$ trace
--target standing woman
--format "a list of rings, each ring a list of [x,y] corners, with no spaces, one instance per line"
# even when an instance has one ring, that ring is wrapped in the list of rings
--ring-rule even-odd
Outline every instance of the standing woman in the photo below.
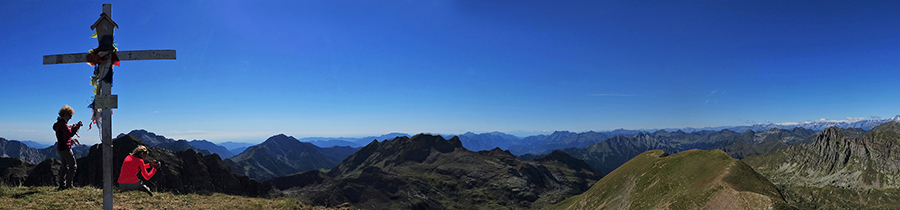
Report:
[[[145,146],[140,145],[131,152],[124,160],[118,180],[119,186],[123,191],[138,190],[146,192],[151,196],[154,196],[147,186],[143,185],[137,175],[139,173],[147,180],[151,179],[160,165],[160,162],[154,160],[149,164],[145,163],[144,159],[148,156],[149,152]],[[152,170],[148,173],[147,169],[152,166],[153,166]]]
[[[62,165],[59,171],[59,190],[61,190],[73,187],[73,181],[77,165],[72,150],[72,145],[81,143],[76,139],[71,138],[75,136],[79,128],[84,125],[80,120],[77,124],[67,125],[67,122],[72,118],[74,111],[71,106],[65,105],[59,111],[59,116],[56,123],[53,126],[53,130],[55,131],[57,140],[57,149]]]

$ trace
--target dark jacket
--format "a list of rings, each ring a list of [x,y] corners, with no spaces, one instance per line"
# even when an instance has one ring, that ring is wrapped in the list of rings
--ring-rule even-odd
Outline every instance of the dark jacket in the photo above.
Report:
[[[53,130],[55,131],[57,140],[57,151],[63,151],[68,150],[72,148],[72,138],[76,133],[81,126],[74,125],[70,126],[66,124],[66,121],[62,117],[58,117],[57,122],[53,126]]]

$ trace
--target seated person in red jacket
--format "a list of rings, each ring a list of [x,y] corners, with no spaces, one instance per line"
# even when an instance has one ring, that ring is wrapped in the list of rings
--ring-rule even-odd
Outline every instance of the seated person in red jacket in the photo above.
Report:
[[[146,192],[152,196],[153,195],[149,188],[142,183],[138,176],[138,172],[143,176],[145,180],[149,180],[156,172],[158,167],[160,167],[160,162],[155,160],[148,164],[143,161],[148,156],[149,152],[145,146],[139,146],[132,151],[124,160],[118,180],[119,186],[123,191],[138,190]],[[153,166],[152,170],[148,173],[147,169],[148,169]]]

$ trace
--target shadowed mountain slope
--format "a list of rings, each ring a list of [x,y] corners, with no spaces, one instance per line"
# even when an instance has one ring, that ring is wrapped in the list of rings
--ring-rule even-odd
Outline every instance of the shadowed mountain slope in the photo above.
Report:
[[[668,156],[663,150],[651,150],[639,155],[604,177],[583,194],[571,197],[555,205],[550,209],[793,209],[787,205],[774,185],[740,160],[734,159],[720,150],[689,150]]]
[[[401,137],[381,142],[374,141],[347,158],[328,172],[312,171],[271,179],[267,182],[282,190],[283,194],[302,198],[315,205],[337,204],[347,202],[364,209],[466,209],[471,208],[506,209],[540,208],[584,191],[603,175],[583,162],[560,152],[537,161],[522,161],[507,151],[496,148],[489,151],[472,152],[464,148],[457,136],[447,140],[440,136],[421,134],[412,137]]]
[[[24,185],[25,181],[27,178],[29,172],[33,169],[35,165],[18,158],[0,157],[0,186],[15,186]]]
[[[210,155],[203,155],[191,149],[185,151],[175,152],[164,148],[150,147],[135,137],[128,135],[123,135],[113,141],[113,167],[114,183],[118,176],[125,157],[135,148],[139,145],[148,146],[150,153],[147,159],[162,161],[162,165],[151,179],[143,182],[154,191],[166,191],[180,194],[189,193],[211,194],[216,192],[235,195],[254,196],[262,195],[266,190],[259,183],[247,177],[232,173],[227,165],[216,154]],[[81,186],[91,185],[97,187],[102,187],[102,154],[99,143],[90,147],[90,153],[85,157],[77,159],[78,168],[75,175],[75,186]],[[59,169],[60,163],[58,159],[47,159],[36,166],[30,172],[25,184],[29,186],[55,186],[57,181],[56,173]]]

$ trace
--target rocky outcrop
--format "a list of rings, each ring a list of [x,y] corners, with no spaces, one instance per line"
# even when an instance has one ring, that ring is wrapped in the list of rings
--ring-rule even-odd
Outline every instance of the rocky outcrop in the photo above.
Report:
[[[889,128],[898,122],[888,122],[872,129],[861,138],[848,138],[837,128],[832,127],[824,130],[814,139],[813,143],[806,145],[796,145],[784,150],[772,154],[746,160],[761,172],[768,175],[777,184],[794,184],[819,187],[830,186],[854,189],[880,189],[900,187],[900,152],[897,152],[900,147],[900,129],[894,130]]]
[[[826,129],[817,135],[812,143],[805,145],[794,145],[786,149],[764,155],[745,158],[746,162],[777,185],[785,194],[785,198],[793,204],[805,208],[842,208],[850,206],[863,209],[877,209],[899,207],[895,201],[900,199],[900,162],[900,123],[892,121],[875,127],[858,138],[848,137],[846,131],[834,127]]]
[[[2,157],[0,160],[0,186],[17,186],[24,185],[28,175],[28,172],[34,168],[34,165],[18,158],[12,158]]]

